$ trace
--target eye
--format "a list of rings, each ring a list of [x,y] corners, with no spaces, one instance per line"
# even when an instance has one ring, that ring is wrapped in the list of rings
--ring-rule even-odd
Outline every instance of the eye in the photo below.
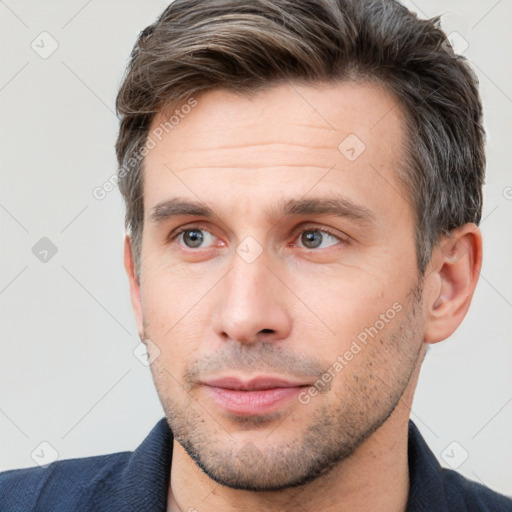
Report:
[[[302,231],[298,238],[298,239],[302,245],[301,247],[307,249],[317,249],[319,248],[324,249],[333,246],[340,242],[340,238],[332,234],[328,231],[321,229],[308,229]]]
[[[178,239],[179,243],[190,249],[201,248],[205,248],[211,245],[215,239],[214,235],[207,231],[203,229],[197,228],[191,227],[193,228],[187,228],[180,231],[172,238],[174,239]]]

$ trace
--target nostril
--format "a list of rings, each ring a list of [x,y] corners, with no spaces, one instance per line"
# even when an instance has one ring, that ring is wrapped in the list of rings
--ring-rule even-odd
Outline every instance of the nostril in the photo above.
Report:
[[[272,329],[266,329],[268,328],[264,329],[263,329],[258,332],[262,333],[272,333],[276,332]]]

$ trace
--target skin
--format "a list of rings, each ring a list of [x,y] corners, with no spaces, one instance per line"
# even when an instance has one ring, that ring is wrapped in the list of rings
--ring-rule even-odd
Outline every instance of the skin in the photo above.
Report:
[[[199,95],[197,105],[145,158],[144,195],[145,210],[140,275],[135,274],[129,236],[125,242],[125,262],[139,334],[155,357],[150,369],[167,418],[175,436],[168,502],[169,510],[226,511],[236,510],[405,511],[409,485],[407,457],[407,423],[420,368],[427,345],[447,338],[461,323],[471,302],[481,263],[481,234],[476,226],[468,223],[440,240],[422,280],[416,264],[414,214],[408,193],[397,180],[406,135],[403,114],[393,97],[377,84],[277,85],[248,98],[216,90]],[[218,406],[200,380],[231,375],[245,378],[264,375],[285,378],[310,386],[325,373],[381,315],[389,321],[356,353],[306,405],[293,398],[270,414],[242,418]],[[288,199],[325,199],[342,196],[370,213],[371,220],[329,214],[284,215],[278,211]],[[156,206],[175,197],[207,204],[215,214],[210,217],[189,214],[155,220],[152,216]],[[350,134],[356,134],[366,149],[352,162],[337,147]],[[239,246],[257,257],[249,262],[236,251]],[[162,112],[154,118],[152,129],[166,119]],[[172,238],[179,227],[193,229],[185,234]],[[199,240],[199,246],[189,247],[191,239]]]

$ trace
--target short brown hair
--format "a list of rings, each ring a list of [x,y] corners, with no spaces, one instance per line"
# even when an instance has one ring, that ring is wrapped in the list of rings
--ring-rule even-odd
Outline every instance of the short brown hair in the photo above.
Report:
[[[307,84],[353,80],[378,81],[392,93],[404,110],[408,128],[406,170],[399,178],[403,181],[416,214],[416,243],[418,267],[423,273],[440,236],[468,222],[480,223],[485,162],[482,112],[477,80],[464,58],[455,54],[440,26],[440,19],[422,20],[394,0],[175,0],[154,23],[141,32],[133,50],[128,68],[117,98],[116,108],[121,122],[116,148],[119,165],[119,186],[126,204],[126,226],[131,234],[136,273],[139,273],[144,210],[143,195],[143,154],[153,116],[167,107],[182,105],[201,92],[218,88],[242,94],[250,94],[279,83],[296,82]]]

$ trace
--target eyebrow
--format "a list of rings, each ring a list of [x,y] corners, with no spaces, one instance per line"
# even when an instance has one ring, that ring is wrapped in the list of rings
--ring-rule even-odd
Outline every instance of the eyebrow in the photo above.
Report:
[[[296,199],[289,199],[279,206],[273,206],[269,212],[271,218],[275,218],[314,215],[332,215],[343,218],[347,218],[365,224],[374,224],[377,216],[369,209],[345,197],[328,197],[326,198]],[[159,203],[151,209],[150,222],[159,223],[181,216],[195,216],[207,218],[213,218],[217,216],[213,209],[205,203],[182,198],[174,198]]]

